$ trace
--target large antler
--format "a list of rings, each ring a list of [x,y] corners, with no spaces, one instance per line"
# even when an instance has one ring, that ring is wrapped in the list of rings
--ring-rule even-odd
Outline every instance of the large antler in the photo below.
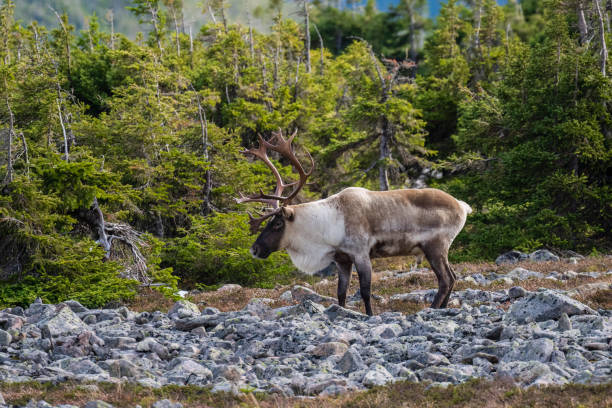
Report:
[[[265,194],[261,189],[259,194],[247,196],[240,193],[240,197],[236,199],[236,203],[255,202],[261,202],[270,206],[273,211],[265,213],[262,217],[256,218],[249,214],[250,220],[251,231],[255,232],[264,220],[276,214],[280,211],[279,201],[284,205],[288,204],[296,196],[306,183],[307,178],[311,175],[314,169],[314,160],[308,151],[306,151],[311,162],[311,169],[306,172],[293,151],[291,144],[297,133],[297,128],[289,139],[285,139],[282,135],[280,127],[278,132],[274,132],[273,135],[277,142],[276,146],[264,140],[262,136],[258,135],[259,143],[259,147],[241,151],[245,155],[252,155],[260,159],[270,168],[274,175],[277,183],[274,193],[271,195]],[[270,160],[267,155],[267,149],[273,150],[279,153],[288,159],[299,174],[299,181],[286,184],[284,183],[278,170]],[[284,189],[290,186],[296,186],[291,193],[287,197],[282,196]]]

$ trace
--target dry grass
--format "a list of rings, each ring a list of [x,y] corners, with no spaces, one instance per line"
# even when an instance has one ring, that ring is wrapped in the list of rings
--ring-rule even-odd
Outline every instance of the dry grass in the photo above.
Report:
[[[166,297],[157,291],[149,288],[140,288],[136,297],[126,305],[132,310],[139,312],[153,312],[158,310],[160,311],[167,312],[174,303],[173,300]]]
[[[405,313],[414,313],[428,306],[423,303],[388,301],[389,297],[395,294],[411,292],[416,290],[437,288],[437,279],[431,270],[401,278],[389,277],[391,270],[407,271],[412,263],[412,258],[388,258],[375,260],[372,281],[372,294],[382,296],[383,300],[372,299],[373,312],[377,314],[387,311],[397,311]],[[292,284],[272,289],[246,288],[230,291],[218,291],[204,292],[187,297],[201,307],[212,306],[224,311],[240,310],[246,306],[250,299],[260,297],[275,299],[273,307],[284,306],[290,304],[276,299],[295,284],[309,286],[318,293],[335,298],[337,289],[337,277],[326,279],[305,276],[296,278]],[[521,267],[546,274],[553,271],[564,272],[570,270],[577,272],[604,272],[612,269],[612,256],[588,257],[575,264],[569,264],[563,261],[537,263],[526,261],[513,265],[496,265],[492,263],[462,263],[454,265],[455,272],[460,276],[478,273],[506,273],[517,267]],[[497,282],[487,287],[483,287],[467,282],[458,282],[453,290],[476,289],[494,290],[507,289],[517,284],[531,291],[541,288],[571,289],[584,284],[599,282],[612,283],[612,276],[604,276],[597,279],[581,277],[564,281],[555,281],[548,279],[530,279],[517,283],[509,284]],[[129,306],[134,311],[152,311],[156,310],[167,311],[173,302],[154,290],[144,289]],[[605,291],[577,298],[593,307],[610,309],[612,301],[610,291]],[[353,271],[349,288],[349,296],[355,293],[359,286],[357,274]],[[361,301],[348,308],[365,312]]]
[[[444,389],[437,387],[426,389],[427,384],[402,382],[383,387],[377,387],[366,392],[355,392],[337,397],[290,398],[273,395],[262,395],[244,394],[237,397],[226,394],[212,394],[205,388],[189,386],[167,386],[160,389],[151,389],[132,384],[111,384],[81,385],[69,382],[55,385],[34,383],[20,384],[0,384],[0,390],[9,404],[25,405],[30,399],[43,399],[52,404],[67,403],[82,406],[88,401],[100,399],[119,407],[140,405],[146,408],[159,399],[167,399],[180,402],[186,407],[192,408],[209,407],[259,407],[263,408],[282,407],[327,408],[419,407],[443,408],[448,407],[486,407],[490,408],[513,407],[608,407],[612,406],[612,384],[592,386],[574,385],[521,389],[506,381],[500,380],[494,381],[474,380]]]

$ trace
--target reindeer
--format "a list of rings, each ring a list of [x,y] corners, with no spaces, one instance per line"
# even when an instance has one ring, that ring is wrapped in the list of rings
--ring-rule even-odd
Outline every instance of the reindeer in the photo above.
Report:
[[[272,135],[276,145],[267,141],[259,134],[259,147],[241,151],[245,155],[261,159],[272,171],[277,183],[273,194],[260,193],[248,196],[242,194],[235,200],[239,203],[258,202],[269,205],[264,214],[255,217],[249,213],[251,233],[256,233],[265,219],[270,219],[250,249],[252,256],[263,260],[275,251],[286,250],[295,266],[304,273],[312,274],[335,262],[338,268],[338,280],[337,295],[339,305],[344,308],[351,271],[354,264],[359,278],[360,291],[367,315],[372,315],[370,296],[371,288],[372,258],[406,255],[425,255],[437,278],[439,288],[431,305],[432,308],[446,308],[456,277],[447,259],[449,247],[464,225],[467,217],[472,211],[469,205],[438,189],[409,189],[385,191],[370,191],[364,188],[350,187],[324,199],[296,205],[289,204],[303,187],[314,169],[314,160],[306,150],[311,166],[306,172],[290,146],[298,130],[285,140],[280,129]],[[276,168],[267,156],[267,148],[275,151],[287,158],[299,175],[299,180],[293,183],[285,184]],[[286,187],[294,187],[289,195],[281,196]]]

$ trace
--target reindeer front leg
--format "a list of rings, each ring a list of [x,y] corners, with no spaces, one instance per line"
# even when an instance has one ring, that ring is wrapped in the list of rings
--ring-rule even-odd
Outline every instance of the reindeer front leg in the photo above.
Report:
[[[372,271],[371,262],[369,256],[363,257],[355,257],[354,261],[356,269],[358,274],[360,286],[360,291],[365,307],[366,313],[368,316],[372,316],[371,299],[370,300],[371,288],[371,277]]]

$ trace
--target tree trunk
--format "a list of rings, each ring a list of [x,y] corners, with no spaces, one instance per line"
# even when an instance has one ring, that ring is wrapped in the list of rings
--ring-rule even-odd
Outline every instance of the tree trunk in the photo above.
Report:
[[[198,112],[199,120],[201,127],[202,137],[203,151],[203,155],[206,161],[210,162],[209,154],[208,149],[208,124],[206,114],[201,104],[200,98],[198,93],[196,91],[196,99],[198,106]],[[210,213],[211,209],[210,196],[212,188],[212,177],[210,169],[207,169],[205,174],[206,180],[204,191],[204,211],[205,215]]]
[[[274,89],[277,89],[279,84],[279,79],[280,49],[280,38],[278,38],[276,48],[274,60],[274,86],[273,84]],[[280,37],[279,34],[278,37]]]
[[[600,33],[601,51],[601,59],[600,66],[602,74],[605,78],[606,74],[606,66],[608,54],[605,36],[605,32],[603,16],[602,12],[600,7],[599,0],[594,0],[595,9],[596,9],[599,28]]]
[[[104,216],[99,206],[98,202],[97,197],[94,197],[91,209],[94,213],[96,220],[95,220],[98,233],[98,241],[104,250],[105,254],[104,258],[105,260],[109,259],[112,242],[112,238],[109,238],[106,232]]]
[[[310,33],[309,10],[309,0],[303,0],[304,9],[305,27],[305,38],[306,60],[306,72],[309,73],[311,72],[311,57],[310,53],[311,43]]]
[[[390,157],[390,149],[389,145],[390,139],[390,128],[388,120],[385,118],[383,118],[383,127],[380,142],[379,169],[379,178],[380,190],[383,191],[389,190],[388,172],[387,165],[388,160]]]
[[[161,35],[158,24],[157,16],[158,10],[153,8],[150,4],[149,9],[150,11],[155,32],[156,40],[161,57],[163,54],[163,50],[161,42]]]
[[[249,48],[250,52],[251,60],[254,61],[254,46],[253,31],[252,26],[251,17],[250,13],[248,13],[247,18],[248,18],[249,36]]]
[[[113,51],[115,48],[115,41],[114,22],[114,14],[113,9],[109,10],[108,16],[110,21],[111,30],[110,39],[110,47]]]
[[[409,7],[409,21],[410,19],[409,28],[409,42],[410,46],[408,56],[412,61],[416,61],[417,56],[416,29],[415,12],[412,7]]]
[[[24,150],[25,159],[26,165],[26,173],[28,180],[29,178],[30,173],[29,170],[29,164],[30,166],[29,159],[28,148],[26,140],[24,135],[23,132],[20,132],[20,138],[21,138]]]
[[[177,54],[178,57],[180,57],[180,47],[179,30],[175,7],[173,5],[172,10],[173,19],[175,27],[175,39]]]
[[[67,72],[69,80],[71,77],[71,52],[69,39],[69,35],[67,29],[62,20],[59,14],[54,9],[49,6],[56,16],[64,33],[64,38],[67,57]]]
[[[208,6],[208,10],[214,25],[218,24],[213,10],[211,6],[209,4]]]
[[[322,37],[316,25],[317,24],[313,24],[314,27],[316,32],[319,39],[320,47],[320,75],[324,75],[324,45]]]
[[[577,6],[577,13],[578,27],[580,35],[580,44],[584,44],[587,38],[588,34],[588,28],[584,12],[584,5],[582,0],[579,0]]]
[[[66,162],[69,160],[69,156],[68,139],[66,129],[64,123],[59,98],[57,101],[57,105],[59,117],[63,135],[64,143],[64,159]]]
[[[8,135],[7,158],[7,172],[4,184],[10,184],[13,180],[13,169],[12,150],[12,146],[14,131],[14,116],[9,102],[8,95],[6,97],[6,103],[9,114],[9,126]]]

